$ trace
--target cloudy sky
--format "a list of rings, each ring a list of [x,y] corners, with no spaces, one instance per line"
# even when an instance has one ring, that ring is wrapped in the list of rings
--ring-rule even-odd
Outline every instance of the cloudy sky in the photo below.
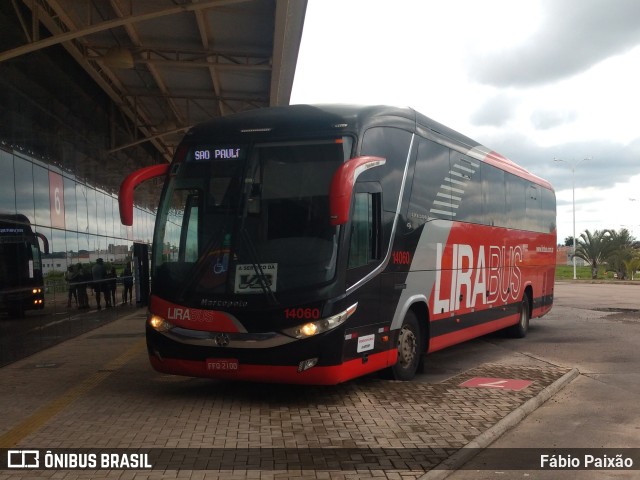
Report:
[[[575,180],[576,234],[589,230],[626,227],[640,239],[640,0],[393,0],[309,0],[291,103],[350,103],[410,106],[424,114],[471,137],[550,181],[556,189],[558,204],[558,241],[572,235],[572,180]]]

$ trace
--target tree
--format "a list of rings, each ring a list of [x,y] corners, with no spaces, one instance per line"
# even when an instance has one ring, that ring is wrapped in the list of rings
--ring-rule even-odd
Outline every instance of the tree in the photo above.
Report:
[[[617,248],[624,248],[622,249],[632,248],[635,241],[635,239],[631,234],[628,229],[622,228],[618,231],[612,230],[608,230],[611,235],[612,239],[616,245]]]
[[[569,236],[564,239],[564,243],[563,245],[567,247],[573,247],[573,236]]]
[[[620,231],[610,230],[610,235],[612,246],[611,250],[608,255],[606,261],[609,266],[609,268],[617,272],[619,279],[625,279],[628,271],[627,263],[633,259],[635,253],[633,247],[635,240],[628,230],[623,228]]]
[[[630,275],[631,279],[632,280],[636,279],[634,277],[636,271],[640,270],[640,256],[635,256],[629,260],[625,260],[624,263],[626,270],[627,274]]]
[[[597,230],[592,233],[587,229],[576,240],[576,247],[575,256],[584,260],[591,265],[592,273],[592,279],[596,278],[599,265],[605,263],[606,259],[610,257],[615,248],[614,242],[612,240],[612,235],[611,230]]]

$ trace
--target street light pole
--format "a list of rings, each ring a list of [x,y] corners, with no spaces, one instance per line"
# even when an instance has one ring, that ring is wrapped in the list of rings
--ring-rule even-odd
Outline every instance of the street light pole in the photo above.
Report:
[[[573,265],[573,279],[576,280],[577,279],[576,270],[576,259],[575,255],[576,249],[576,220],[575,197],[575,170],[580,162],[590,160],[590,158],[585,158],[573,163],[560,159],[554,159],[555,162],[562,162],[570,164],[572,175],[572,187],[573,227],[573,253],[572,257]]]

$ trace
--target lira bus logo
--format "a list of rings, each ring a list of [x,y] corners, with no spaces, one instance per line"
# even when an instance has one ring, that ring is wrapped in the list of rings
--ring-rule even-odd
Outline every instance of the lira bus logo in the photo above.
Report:
[[[173,307],[175,308],[168,308],[167,313],[167,318],[170,320],[191,320],[190,311],[189,309],[185,309],[179,308]]]
[[[522,286],[522,274],[519,266],[523,263],[523,247],[519,245],[507,247],[478,245],[475,249],[472,245],[464,244],[457,244],[445,245],[437,243],[437,254],[436,276],[434,294],[434,308],[436,313],[446,313],[460,310],[463,299],[465,308],[475,308],[479,301],[482,305],[494,303],[499,301],[506,302],[520,298]]]

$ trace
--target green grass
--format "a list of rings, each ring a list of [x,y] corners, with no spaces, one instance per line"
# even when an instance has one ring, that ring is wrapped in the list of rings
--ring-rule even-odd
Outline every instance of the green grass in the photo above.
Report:
[[[573,280],[573,265],[557,265],[555,279],[558,280]],[[591,267],[585,266],[576,266],[576,275],[577,279],[587,280],[591,280]],[[612,272],[607,272],[604,267],[600,267],[598,271],[597,278],[599,280],[615,280]]]

